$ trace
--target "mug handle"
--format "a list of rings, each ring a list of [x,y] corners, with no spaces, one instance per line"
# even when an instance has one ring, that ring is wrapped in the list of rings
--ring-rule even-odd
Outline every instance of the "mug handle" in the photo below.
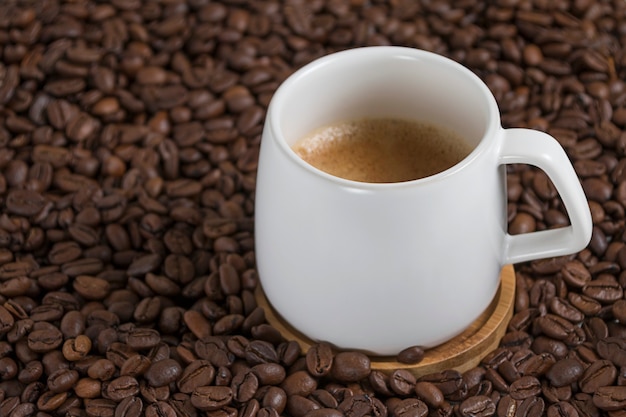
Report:
[[[543,170],[554,184],[565,206],[571,225],[566,227],[514,235],[506,234],[505,263],[518,263],[536,259],[565,255],[577,252],[585,248],[591,239],[592,229],[592,222],[590,210],[583,190],[571,163],[561,145],[551,136],[543,132],[529,129],[518,128],[504,129],[504,138],[500,152],[499,164],[511,164],[520,163],[533,165]]]

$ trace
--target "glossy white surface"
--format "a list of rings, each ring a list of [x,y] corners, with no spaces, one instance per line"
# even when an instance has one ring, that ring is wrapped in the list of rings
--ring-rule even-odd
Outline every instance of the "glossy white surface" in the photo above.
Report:
[[[542,132],[518,129],[502,130],[495,100],[483,82],[463,66],[437,55],[414,49],[395,47],[370,47],[336,53],[313,62],[287,79],[272,98],[263,133],[256,189],[255,230],[257,264],[263,289],[276,311],[293,326],[314,340],[325,340],[343,349],[358,349],[381,355],[394,355],[408,346],[434,346],[455,336],[475,320],[490,303],[498,287],[499,270],[504,264],[576,252],[585,247],[591,237],[591,219],[586,199],[567,156],[555,140]],[[474,151],[460,163],[446,171],[421,180],[389,184],[367,184],[333,177],[306,164],[290,148],[290,144],[315,128],[331,122],[365,116],[388,116],[425,120],[453,128],[476,145]],[[528,163],[540,166],[553,180],[564,201],[573,226],[559,230],[510,237],[506,232],[505,165],[509,163]]]

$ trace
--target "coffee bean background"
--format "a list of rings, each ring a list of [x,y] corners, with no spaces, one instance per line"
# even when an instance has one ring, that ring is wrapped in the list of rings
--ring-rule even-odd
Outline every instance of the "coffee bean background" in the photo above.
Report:
[[[7,0],[0,3],[0,417],[272,417],[284,415],[296,417],[551,416],[625,416],[626,403],[626,132],[626,2],[622,0],[389,0],[224,0],[113,0],[109,1]],[[254,190],[260,135],[267,105],[277,86],[294,70],[320,56],[350,47],[394,44],[435,51],[463,63],[484,79],[499,101],[504,125],[544,130],[554,135],[568,152],[589,200],[595,229],[589,247],[575,255],[517,265],[515,312],[499,348],[465,374],[450,370],[417,378],[400,369],[388,375],[371,370],[369,357],[356,352],[336,352],[323,343],[306,356],[268,324],[252,293],[259,282],[255,268],[253,225]],[[534,168],[522,165],[508,167],[509,229],[519,233],[568,225],[568,218],[550,180]],[[419,360],[424,353],[412,347],[399,358],[406,362]]]

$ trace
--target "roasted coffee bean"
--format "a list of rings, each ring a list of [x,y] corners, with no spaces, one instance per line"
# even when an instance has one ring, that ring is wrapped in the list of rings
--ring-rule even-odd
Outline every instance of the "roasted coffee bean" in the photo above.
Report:
[[[596,300],[583,294],[581,294],[570,292],[568,295],[568,300],[573,306],[577,308],[587,316],[592,316],[598,314],[603,306]]]
[[[605,359],[609,360],[618,366],[626,366],[626,340],[620,338],[614,337],[610,337],[605,339],[599,340],[597,344],[597,351],[600,356]]]
[[[415,393],[418,398],[423,401],[427,404],[432,407],[438,408],[442,406],[444,402],[444,396],[440,389],[432,383],[423,381],[419,381],[415,383]]]
[[[546,411],[546,415],[549,417],[568,417],[572,416],[579,415],[575,408],[570,404],[563,401],[559,401],[549,406]]]
[[[211,384],[215,377],[215,368],[208,361],[202,360],[197,360],[190,363],[183,371],[180,377],[176,382],[178,387],[181,392],[189,394],[193,392],[193,390],[200,386],[207,386]]]
[[[91,378],[82,378],[77,382],[73,388],[77,396],[81,398],[96,398],[100,396],[102,388],[102,382]]]
[[[585,336],[581,329],[575,326],[570,322],[558,316],[550,314],[535,319],[535,323],[542,332],[548,336],[558,340],[563,340],[567,345],[576,346],[584,342]]]
[[[233,393],[230,387],[218,386],[200,386],[193,391],[190,397],[191,404],[198,409],[205,411],[217,410],[231,403],[233,397]]]
[[[255,373],[250,370],[240,371],[233,376],[231,383],[231,387],[233,394],[233,398],[234,400],[242,403],[248,401],[253,398],[259,387],[259,382]]]
[[[329,391],[322,389],[314,390],[309,397],[311,399],[323,406],[331,408],[336,408],[338,404],[337,400]]]
[[[28,190],[13,190],[6,196],[6,207],[9,213],[27,217],[35,215],[42,210],[46,203],[46,199],[40,194],[34,191]]]
[[[626,387],[622,386],[605,386],[603,387],[599,387],[595,392],[593,396],[593,404],[600,409],[606,411],[623,410],[626,405]]]
[[[159,334],[156,330],[152,329],[144,328],[135,328],[127,335],[126,340],[126,344],[132,349],[139,350],[152,348],[156,346],[160,343],[161,339]]]
[[[303,397],[306,397],[312,393],[317,387],[317,380],[312,377],[309,373],[303,370],[301,371],[297,371],[290,374],[286,377],[280,386],[288,395],[299,395]]]
[[[146,417],[158,417],[162,416],[167,417],[176,417],[177,415],[175,409],[168,403],[164,401],[158,401],[153,403],[146,407],[145,412]]]
[[[372,387],[374,391],[380,394],[388,396],[393,396],[393,392],[391,390],[388,385],[388,378],[387,374],[377,370],[373,370],[368,377],[368,381]]]
[[[145,372],[144,376],[150,385],[154,387],[158,387],[166,385],[177,380],[182,372],[182,368],[180,364],[173,359],[161,359],[163,360],[153,361],[149,368]]]
[[[581,323],[584,319],[584,314],[579,310],[575,307],[570,304],[570,302],[560,297],[555,297],[551,299],[549,305],[550,311],[554,314],[567,320],[573,323]]]
[[[321,408],[319,409],[315,409],[308,412],[305,416],[308,417],[340,417],[344,415],[341,411],[331,408]]]
[[[359,352],[341,352],[335,355],[331,371],[331,375],[338,380],[344,382],[353,382],[367,377],[370,371],[370,367],[371,363],[369,357]]]
[[[83,359],[87,356],[91,349],[92,345],[91,339],[84,335],[79,335],[74,339],[68,339],[64,342],[62,350],[64,358],[70,361],[77,361]]]
[[[591,275],[585,266],[579,261],[574,260],[565,264],[561,270],[562,277],[567,284],[576,287],[581,288],[589,282],[591,281]]]
[[[52,391],[46,391],[38,398],[36,403],[37,407],[40,411],[46,412],[53,411],[57,409],[67,400],[68,394],[67,392],[55,393]],[[89,410],[90,406],[87,402],[86,406]],[[97,402],[94,406],[98,406]]]
[[[119,402],[126,398],[136,396],[139,392],[139,382],[135,378],[131,376],[125,375],[114,379],[107,384],[106,389],[106,393],[107,397],[117,402]]]
[[[319,343],[310,347],[306,354],[306,361],[307,369],[312,376],[320,377],[328,374],[332,368],[334,355],[331,346],[326,343]]]
[[[63,337],[62,332],[52,327],[44,330],[33,330],[28,336],[28,346],[33,352],[42,353],[51,351],[57,348],[62,344]]]
[[[421,347],[417,346],[413,346],[403,350],[399,352],[396,358],[398,362],[408,364],[416,364],[422,361],[424,357],[425,353]]]
[[[408,395],[414,391],[415,387],[416,379],[410,371],[402,369],[399,369],[392,372],[389,376],[388,384],[392,391],[399,395],[404,396]]]
[[[623,291],[621,287],[611,275],[603,275],[602,277],[591,281],[584,286],[582,290],[585,295],[602,303],[613,302],[621,299],[623,295]]]
[[[287,413],[296,417],[304,416],[313,411],[320,408],[316,403],[309,399],[299,395],[293,395],[288,397],[286,407]],[[356,404],[350,403],[349,405],[347,402],[343,409],[338,410],[345,415],[361,415],[362,409],[355,407]],[[361,405],[361,402],[357,404]]]
[[[584,370],[578,382],[581,391],[590,394],[596,391],[600,386],[608,386],[613,384],[617,375],[617,370],[613,363],[608,360],[599,360],[594,362]]]
[[[136,417],[141,415],[143,411],[144,406],[143,402],[141,398],[136,396],[131,396],[124,399],[116,406],[115,413],[115,417]]]
[[[464,382],[462,376],[458,371],[451,370],[444,371],[426,375],[418,379],[418,381],[423,381],[433,383],[446,397],[460,390],[463,385],[468,386]]]
[[[556,361],[555,356],[549,352],[540,352],[536,354],[525,355],[518,360],[513,360],[518,371],[522,375],[539,376],[543,375],[553,366]],[[564,351],[567,348],[563,345]],[[558,355],[562,357],[566,355]],[[550,343],[549,347],[551,347]]]
[[[577,360],[565,358],[555,363],[548,371],[546,375],[552,385],[556,387],[561,387],[573,383],[579,379],[583,372],[583,366]]]
[[[116,409],[117,405],[114,401],[108,399],[102,398],[98,398],[94,399],[85,399],[85,410],[88,416],[103,417],[113,417]]]
[[[425,417],[428,413],[428,409],[427,405],[423,402],[417,399],[413,398],[409,398],[401,401],[394,407],[392,411],[395,416],[402,417]]]
[[[261,385],[279,385],[284,380],[286,376],[286,372],[283,366],[273,363],[257,364],[251,368],[257,377]]]
[[[491,416],[495,414],[496,410],[496,406],[492,400],[492,399],[486,396],[482,396],[478,396],[470,397],[462,402],[459,406],[459,413],[463,416]]]
[[[264,408],[272,408],[280,414],[284,411],[287,405],[288,397],[284,390],[278,387],[270,386],[266,391],[264,397],[263,395],[261,406]]]

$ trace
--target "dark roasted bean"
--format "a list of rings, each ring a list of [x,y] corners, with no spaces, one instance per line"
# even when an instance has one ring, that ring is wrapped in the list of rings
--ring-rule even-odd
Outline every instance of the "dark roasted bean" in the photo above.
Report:
[[[353,382],[367,377],[370,371],[370,359],[365,355],[359,352],[341,352],[335,355],[331,371],[332,376],[337,379],[344,382]]]
[[[590,394],[596,391],[599,387],[611,385],[614,382],[617,375],[617,370],[613,363],[607,360],[599,360],[594,362],[588,367],[584,371],[578,383],[581,390],[582,391]]]
[[[393,409],[393,414],[399,417],[425,417],[428,413],[428,409],[427,405],[423,402],[417,399],[413,398],[408,398],[410,399],[405,399],[398,403]]]
[[[552,385],[556,387],[560,387],[571,384],[578,380],[583,372],[583,366],[577,360],[565,358],[555,363],[548,371],[546,375]]]
[[[314,376],[319,377],[326,375],[329,373],[333,365],[334,354],[330,345],[326,343],[319,343],[310,347],[306,354],[306,363],[309,373]]]
[[[626,387],[622,386],[604,386],[606,387],[601,387],[593,394],[593,404],[600,409],[606,411],[623,410],[626,405]]]
[[[232,401],[233,395],[232,391],[230,387],[214,386],[202,386],[195,389],[192,393],[190,399],[193,406],[201,410],[206,411],[216,410],[228,404]]]

